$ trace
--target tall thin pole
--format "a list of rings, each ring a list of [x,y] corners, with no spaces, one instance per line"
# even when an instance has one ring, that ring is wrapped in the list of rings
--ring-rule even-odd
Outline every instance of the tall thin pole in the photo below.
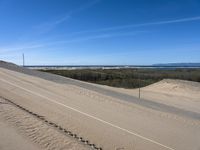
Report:
[[[25,62],[24,53],[23,54],[23,68],[25,66]]]
[[[141,89],[140,89],[140,83],[139,83],[139,100],[141,96],[140,95],[141,95],[140,92],[141,92]],[[140,79],[139,79],[140,80]],[[140,81],[139,82],[140,82]]]

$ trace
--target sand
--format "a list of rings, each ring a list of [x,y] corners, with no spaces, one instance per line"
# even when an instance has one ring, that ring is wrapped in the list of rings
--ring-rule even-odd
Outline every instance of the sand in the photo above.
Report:
[[[46,124],[40,120],[39,120],[26,112],[16,107],[5,100],[1,98],[0,99],[0,149],[3,150],[42,150],[44,149],[49,150],[59,149],[60,150],[68,149],[75,150],[79,149],[84,150],[88,150],[89,148],[83,145],[82,145],[75,140],[62,134],[47,124]]]
[[[26,149],[33,150],[42,150],[37,145],[30,142],[28,138],[21,135],[11,126],[7,123],[5,123],[6,121],[0,115],[0,149],[3,150],[28,150]]]
[[[31,73],[26,70],[20,71],[15,68],[14,71],[4,67],[0,69],[0,96],[8,99],[31,111],[43,116],[46,120],[54,122],[60,126],[71,131],[95,144],[98,147],[108,150],[122,149],[129,150],[163,150],[167,149],[174,150],[198,150],[200,147],[200,128],[199,111],[197,106],[192,106],[198,103],[198,88],[199,83],[188,82],[185,84],[181,81],[165,80],[150,86],[142,89],[148,91],[152,96],[151,100],[148,96],[141,103],[135,98],[137,90],[131,90],[121,89],[104,86],[96,85],[49,75],[35,72]],[[31,143],[43,149],[75,149],[80,149],[89,148],[75,140],[64,135],[48,125],[22,113],[24,112],[13,107],[11,112],[7,105],[0,114],[4,119],[4,124],[8,124],[12,126],[13,130],[18,134],[26,139],[25,143]],[[175,94],[167,95],[158,90],[163,91],[163,88],[170,90],[171,86],[166,86],[169,84],[181,85],[176,89],[180,91]],[[194,97],[190,101],[190,91],[185,89],[191,89],[191,87],[183,89],[183,83],[186,88],[189,83],[191,84]],[[189,104],[191,101],[191,105],[188,109],[185,104],[181,104],[180,99],[186,97],[185,101]],[[33,124],[35,133],[29,133],[32,126]],[[127,101],[126,96],[134,101]],[[155,99],[158,95],[165,97]],[[181,95],[181,90],[184,90],[184,96]],[[186,114],[193,112],[195,116]],[[181,113],[176,114],[175,108]],[[26,117],[29,121],[23,121]],[[144,91],[141,96],[144,98]],[[165,108],[168,111],[161,111]],[[49,80],[53,77],[53,82]],[[167,100],[171,97],[171,101]],[[18,123],[26,123],[22,125]],[[31,124],[28,123],[31,119]]]
[[[165,79],[161,81],[143,88],[141,88],[141,98],[144,99],[153,101],[165,104],[179,108],[183,109],[200,113],[200,83],[196,82],[180,80],[166,79]],[[115,88],[107,86],[102,86],[103,88],[123,93],[137,97],[139,96],[139,89],[133,89]]]

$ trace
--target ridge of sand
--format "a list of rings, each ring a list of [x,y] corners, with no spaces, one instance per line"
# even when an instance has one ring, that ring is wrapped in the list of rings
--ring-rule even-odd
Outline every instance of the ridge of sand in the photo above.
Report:
[[[143,99],[152,101],[165,104],[171,106],[195,112],[200,113],[200,83],[198,82],[189,81],[173,79],[165,79],[158,82],[148,86],[141,88],[141,98]],[[139,89],[134,89],[114,88],[114,87],[98,85],[99,86],[103,88],[107,89],[126,94],[133,96],[138,97]]]
[[[79,149],[82,150],[88,150],[89,148],[79,143],[73,139],[64,135],[53,128],[49,126],[43,122],[35,118],[29,114],[18,108],[9,103],[1,98],[0,99],[0,127],[3,127],[3,130],[0,130],[0,133],[4,133],[6,129],[7,130],[8,130],[6,134],[1,134],[0,138],[5,139],[0,141],[0,149],[3,150],[15,150],[16,148],[22,150],[30,149],[31,150],[53,150],[57,149],[62,150],[66,149],[75,150]],[[23,142],[23,144],[19,143],[17,142]],[[10,136],[12,135],[13,137]]]
[[[200,100],[200,83],[191,81],[180,80],[170,79],[165,79],[161,81],[156,83],[143,88],[144,90],[148,91],[152,91],[156,92],[163,93],[180,96],[184,96],[194,98],[192,97],[198,98],[199,102]]]

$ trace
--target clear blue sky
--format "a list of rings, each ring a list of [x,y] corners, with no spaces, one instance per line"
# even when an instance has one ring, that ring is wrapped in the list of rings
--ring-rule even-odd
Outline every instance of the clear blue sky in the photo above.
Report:
[[[129,64],[136,65],[145,65],[157,63],[188,62],[200,62],[200,0],[0,0],[0,59],[13,62],[18,64],[22,64],[22,53],[25,53],[26,65],[117,65],[125,65]]]

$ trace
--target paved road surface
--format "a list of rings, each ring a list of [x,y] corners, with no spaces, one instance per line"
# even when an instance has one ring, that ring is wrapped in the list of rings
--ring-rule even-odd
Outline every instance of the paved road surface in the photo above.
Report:
[[[153,101],[149,100],[141,99],[137,99],[139,98],[126,94],[117,92],[107,89],[102,88],[99,86],[97,86],[93,85],[93,84],[67,78],[53,74],[42,72],[41,72],[34,70],[30,70],[13,64],[5,63],[0,63],[0,67],[2,67],[7,69],[12,70],[29,75],[41,78],[58,83],[65,84],[69,84],[78,86],[93,91],[109,96],[125,101],[131,102],[142,106],[156,110],[165,112],[170,113],[177,114],[183,116],[200,120],[200,114],[196,112],[194,112],[187,110],[182,109]]]
[[[185,114],[180,113],[179,116],[173,114],[176,112],[169,113],[167,112],[177,110],[174,107],[173,110],[163,111],[159,109],[150,109],[144,105],[140,105],[133,103],[128,104],[123,102],[119,103],[113,99],[117,97],[112,97],[111,101],[106,93],[98,94],[92,90],[85,90],[77,85],[70,85],[59,84],[31,76],[0,68],[0,95],[13,101],[31,110],[60,125],[71,130],[75,133],[88,139],[93,143],[107,150],[114,149],[147,150],[200,150],[200,126],[198,118],[199,118],[198,114],[193,114],[184,116]],[[188,114],[188,112],[182,112]]]

